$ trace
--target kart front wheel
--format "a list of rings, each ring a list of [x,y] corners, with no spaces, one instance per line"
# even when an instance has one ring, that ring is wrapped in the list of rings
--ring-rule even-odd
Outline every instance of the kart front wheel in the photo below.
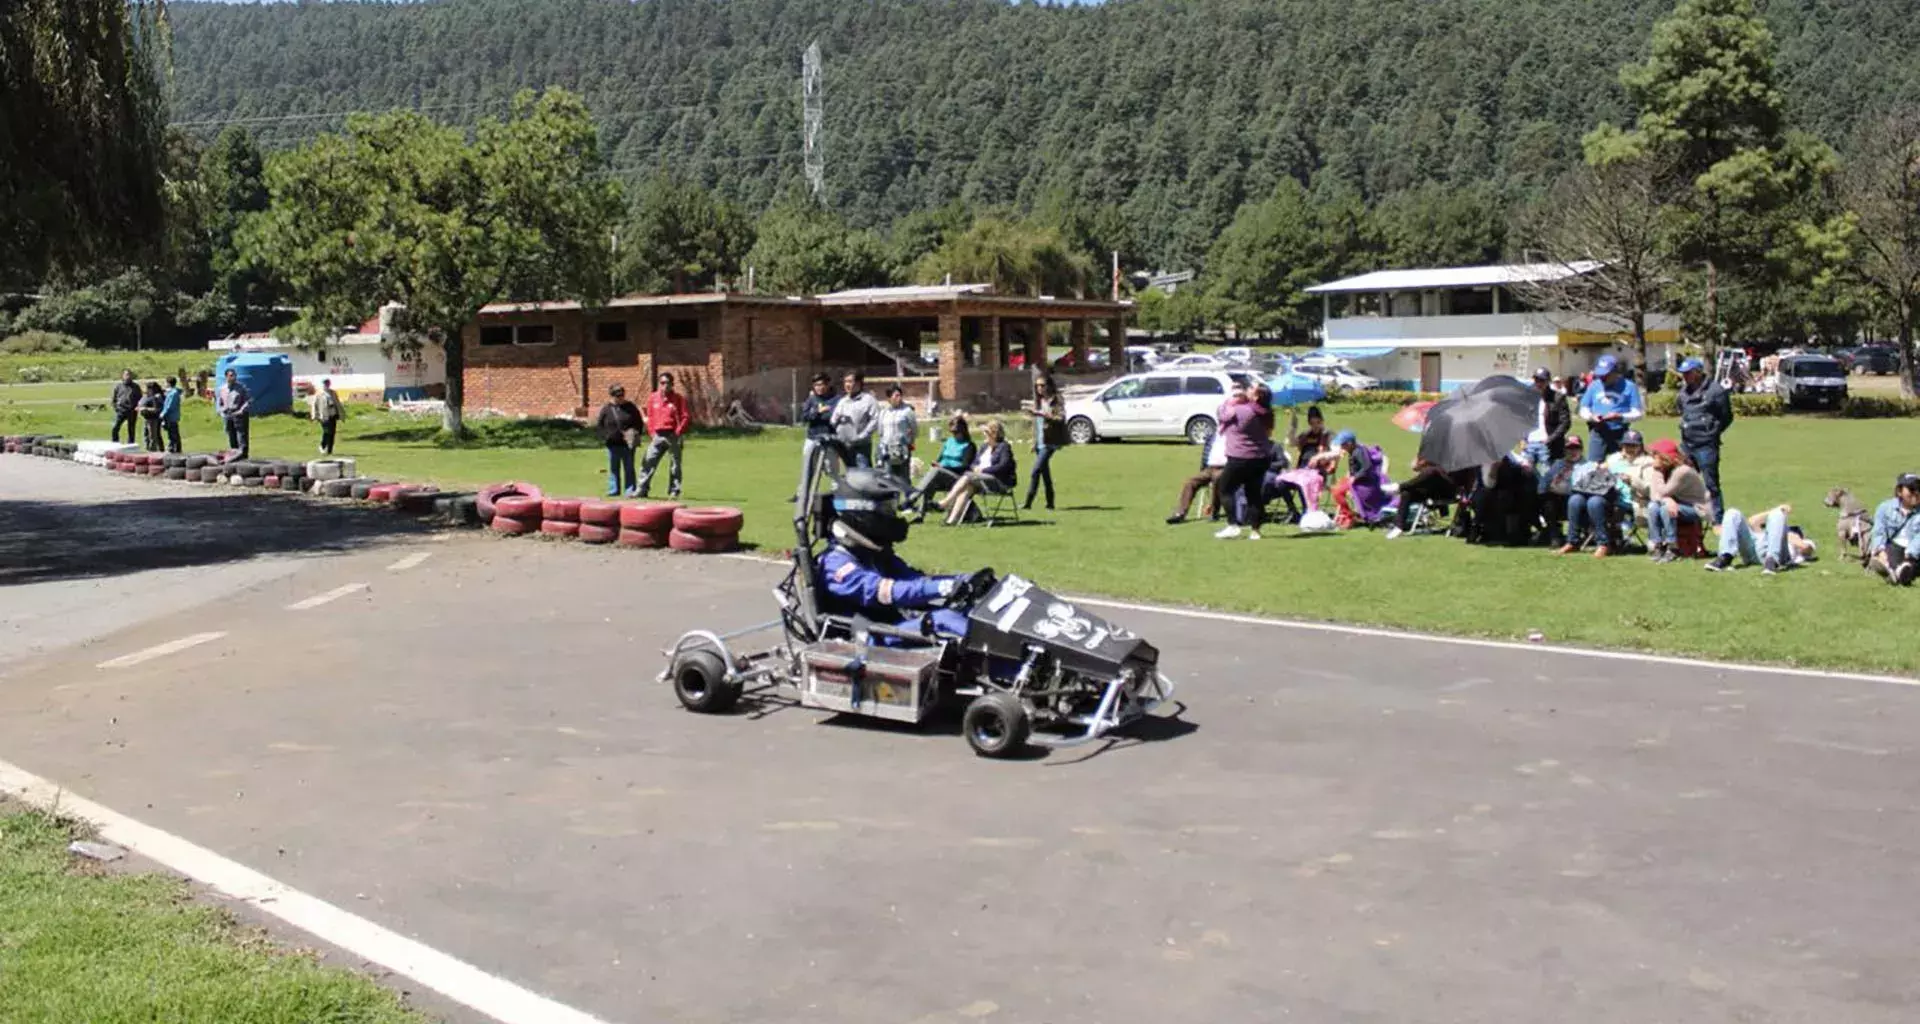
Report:
[[[689,650],[676,656],[670,668],[670,676],[677,697],[687,710],[707,714],[720,714],[731,710],[742,695],[743,687],[740,682],[729,678],[723,659],[711,650]]]
[[[963,733],[969,745],[977,755],[990,758],[1011,757],[1023,750],[1030,734],[1030,719],[1022,702],[1013,694],[996,691],[977,696],[966,708],[962,722]]]

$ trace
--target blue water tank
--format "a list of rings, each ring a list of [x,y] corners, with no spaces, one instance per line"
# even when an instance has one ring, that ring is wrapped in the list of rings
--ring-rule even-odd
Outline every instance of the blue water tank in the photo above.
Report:
[[[293,404],[293,370],[290,357],[284,354],[250,353],[230,353],[216,360],[214,386],[218,388],[225,378],[225,372],[230,368],[234,370],[238,381],[249,392],[251,414],[257,416],[288,412]]]

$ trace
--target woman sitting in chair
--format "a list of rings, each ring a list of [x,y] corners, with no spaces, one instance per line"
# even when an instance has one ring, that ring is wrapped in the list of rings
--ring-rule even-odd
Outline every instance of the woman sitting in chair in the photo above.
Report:
[[[963,414],[956,414],[947,424],[947,433],[936,462],[921,478],[905,504],[918,518],[924,518],[929,501],[934,493],[951,489],[972,466],[977,455],[977,448],[971,437],[967,419]]]
[[[1373,525],[1381,522],[1392,499],[1386,488],[1386,459],[1380,447],[1360,444],[1352,430],[1342,430],[1334,439],[1335,449],[1345,455],[1349,475],[1334,487],[1333,494],[1337,512],[1336,521],[1343,529],[1357,525]]]
[[[983,429],[984,442],[971,470],[961,477],[940,505],[946,510],[945,525],[955,525],[964,522],[972,506],[972,498],[975,493],[1010,494],[1018,481],[1017,469],[1011,446],[1006,442],[1002,425],[998,421],[988,420]]]

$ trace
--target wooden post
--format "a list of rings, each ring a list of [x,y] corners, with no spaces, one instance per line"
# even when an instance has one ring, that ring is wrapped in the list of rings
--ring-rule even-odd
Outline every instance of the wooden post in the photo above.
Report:
[[[961,317],[955,312],[941,313],[938,320],[939,377],[941,396],[948,401],[960,401],[960,376],[963,368],[962,323]]]
[[[999,316],[984,316],[977,318],[980,326],[980,362],[983,368],[997,371],[1005,366],[1001,323]]]
[[[1070,341],[1073,366],[1079,370],[1085,370],[1090,347],[1091,327],[1090,321],[1076,318],[1070,322]]]
[[[1048,353],[1046,331],[1046,322],[1043,318],[1028,321],[1028,333],[1025,352],[1025,367],[1029,374],[1044,372],[1048,369]]]
[[[1129,370],[1125,351],[1127,343],[1126,320],[1123,316],[1110,319],[1107,324],[1107,338],[1109,353],[1110,367],[1113,372],[1124,373]]]

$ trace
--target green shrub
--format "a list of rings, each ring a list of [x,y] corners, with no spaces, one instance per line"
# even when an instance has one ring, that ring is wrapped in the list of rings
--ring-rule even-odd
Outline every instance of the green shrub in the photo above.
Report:
[[[1850,395],[1839,411],[1840,418],[1857,419],[1900,418],[1920,416],[1920,401],[1899,397]]]
[[[1786,411],[1776,395],[1764,394],[1742,394],[1730,395],[1732,407],[1736,417],[1770,417],[1783,415]],[[1647,396],[1647,414],[1658,417],[1675,417],[1679,415],[1677,391],[1666,391]]]
[[[16,354],[30,354],[81,351],[85,346],[82,340],[71,335],[35,330],[12,336],[0,342],[0,352]]]
[[[1334,405],[1350,408],[1398,408],[1414,402],[1439,400],[1443,394],[1383,389],[1368,391],[1351,391],[1330,393],[1317,404]]]
[[[22,383],[42,383],[48,381],[53,375],[53,371],[42,365],[26,365],[18,368],[15,373],[16,378]]]

